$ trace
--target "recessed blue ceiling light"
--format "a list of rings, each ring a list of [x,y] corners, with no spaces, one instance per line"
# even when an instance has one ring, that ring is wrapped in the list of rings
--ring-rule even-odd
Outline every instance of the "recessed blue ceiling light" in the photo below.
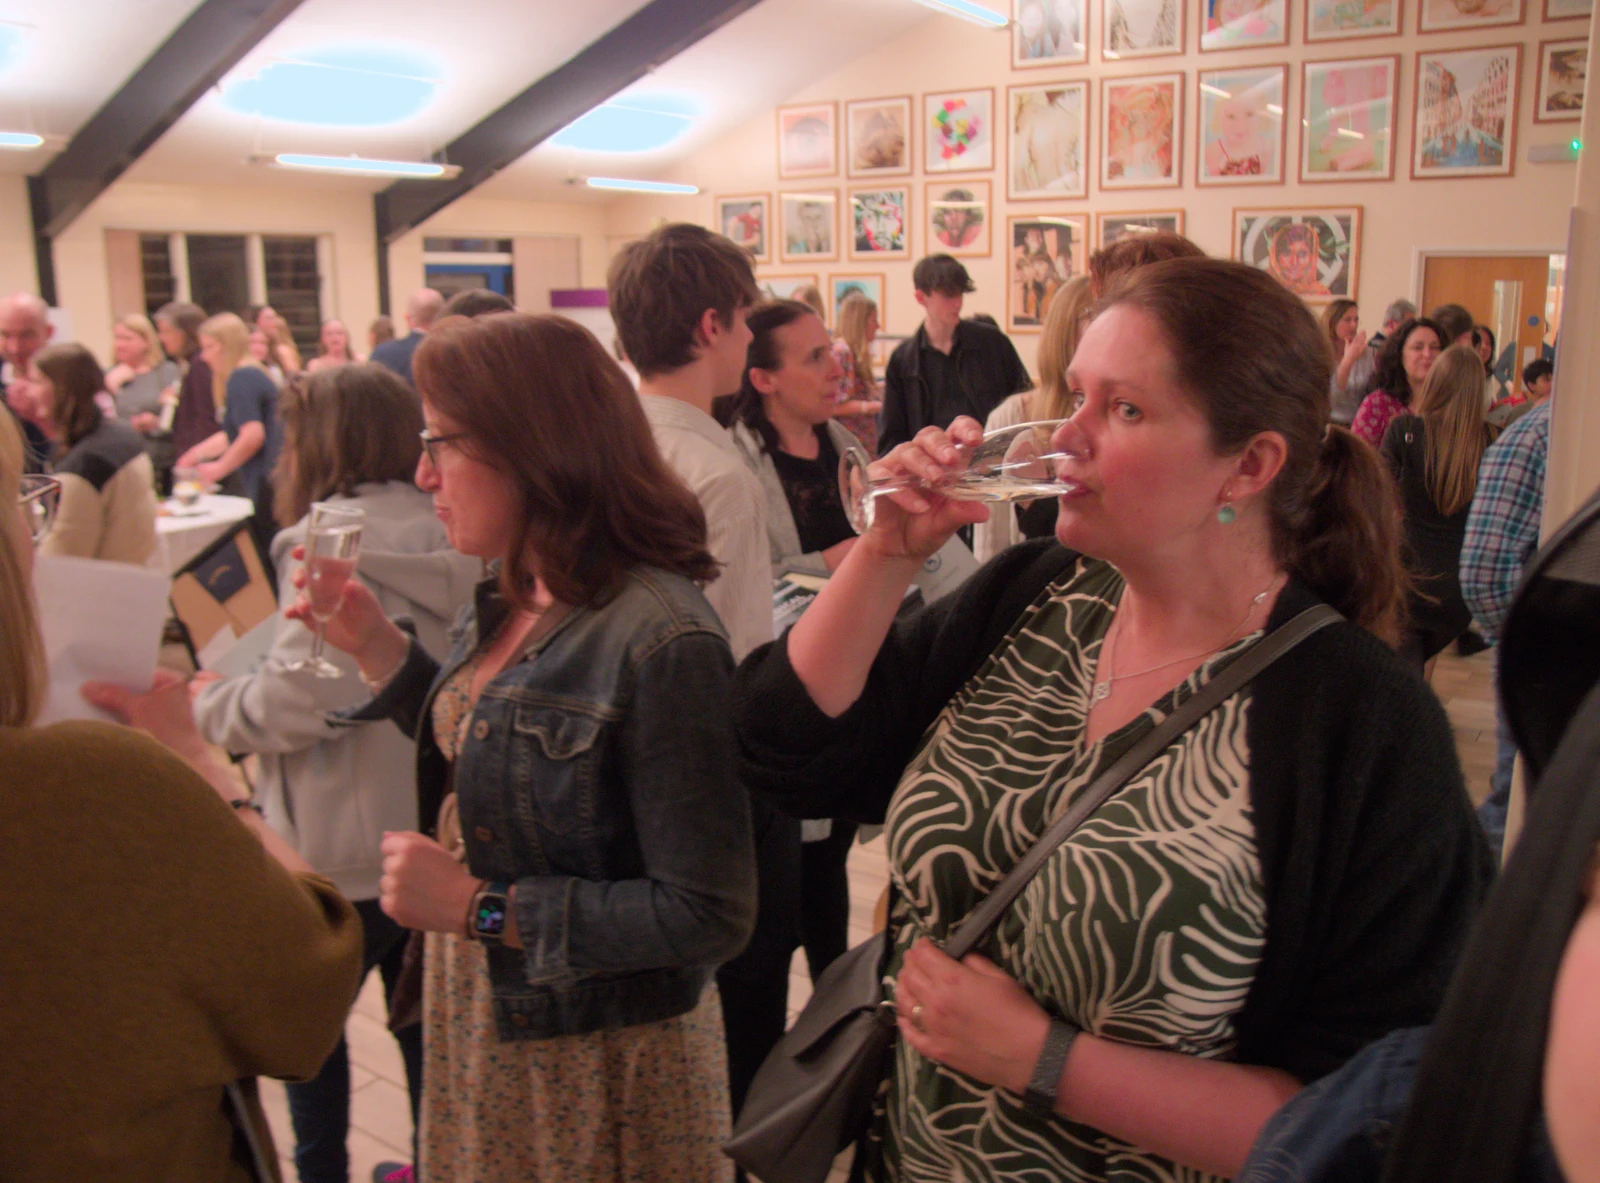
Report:
[[[551,138],[550,143],[562,147],[595,152],[624,153],[645,152],[669,146],[689,131],[698,112],[693,105],[684,100],[664,95],[618,96],[591,110]]]
[[[346,127],[376,127],[400,123],[424,111],[439,89],[443,69],[419,54],[403,49],[353,46],[328,48],[269,63],[255,74],[223,84],[222,104],[235,112],[291,123]]]
[[[19,64],[24,57],[28,39],[28,30],[18,25],[0,22],[0,73],[7,71]]]

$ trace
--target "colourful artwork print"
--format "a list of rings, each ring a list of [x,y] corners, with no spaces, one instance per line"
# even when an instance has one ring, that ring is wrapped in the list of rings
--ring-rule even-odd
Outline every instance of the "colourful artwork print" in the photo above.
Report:
[[[851,256],[902,257],[909,255],[908,191],[903,188],[854,191],[851,195],[852,237]]]
[[[837,170],[836,106],[832,103],[778,109],[779,173],[781,178],[833,175]]]
[[[1098,245],[1102,249],[1126,237],[1157,232],[1183,233],[1184,221],[1182,210],[1161,212],[1120,214],[1100,214],[1098,221]]]
[[[1082,272],[1087,248],[1084,218],[1011,218],[1009,223],[1011,276],[1008,297],[1008,328],[1012,331],[1036,330],[1041,326],[1053,300],[1064,283],[1074,275]]]
[[[1515,100],[1520,46],[1503,46],[1483,49],[1419,55],[1413,175],[1420,177],[1509,175],[1514,163]]]
[[[1013,39],[1013,66],[1025,67],[1080,63],[1088,60],[1084,33],[1083,0],[1014,0]]]
[[[768,233],[770,198],[763,196],[721,198],[717,199],[718,228],[724,235],[749,252],[755,261],[770,261]]]
[[[1359,252],[1360,208],[1321,210],[1235,210],[1235,257],[1274,276],[1288,289],[1312,303],[1325,303],[1332,298],[1356,298],[1356,281]]]
[[[784,261],[802,261],[810,259],[832,259],[837,257],[835,234],[835,211],[837,197],[835,192],[787,193],[780,195],[782,247],[781,256]]]
[[[1200,132],[1202,138],[1198,180],[1200,184],[1275,183],[1283,178],[1282,150],[1284,98],[1286,67],[1277,66],[1258,69],[1204,72],[1199,76]]]
[[[1388,57],[1331,62],[1306,63],[1304,77],[1301,179],[1306,181],[1331,180],[1386,179],[1392,177],[1392,142],[1399,59]]]
[[[833,324],[839,324],[839,309],[845,299],[854,292],[859,292],[878,306],[880,321],[885,320],[884,279],[882,274],[872,275],[835,275],[831,277],[831,305],[833,312]]]
[[[1547,42],[1542,45],[1538,101],[1534,119],[1539,122],[1578,120],[1582,117],[1586,84],[1587,62],[1587,42],[1582,40]]]
[[[990,184],[984,180],[951,185],[944,183],[929,183],[926,189],[927,217],[927,231],[931,244],[926,249],[948,253],[955,256],[988,256],[991,252],[988,212],[990,195]]]
[[[911,172],[910,136],[911,102],[909,98],[854,101],[846,105],[848,172],[852,177],[903,174]]]
[[[1102,115],[1103,144],[1101,182],[1103,188],[1175,187],[1179,182],[1177,128],[1181,75],[1103,82]]]
[[[993,117],[993,92],[989,90],[924,95],[925,173],[987,171],[994,165]]]
[[[1009,196],[1013,198],[1050,197],[1083,197],[1087,195],[1086,157],[1088,117],[1088,83],[1077,82],[1049,86],[1015,87],[1010,90]]]
[[[774,276],[759,278],[758,285],[764,298],[773,300],[794,299],[801,289],[808,286],[814,287],[818,285],[818,277],[814,274],[806,275]]]
[[[1202,0],[1203,20],[1200,43],[1203,51],[1287,44],[1287,0]]]
[[[1419,0],[1419,30],[1423,32],[1513,24],[1520,24],[1523,19],[1523,0]]]
[[[1399,34],[1399,0],[1308,0],[1305,34],[1307,42],[1391,35]]]

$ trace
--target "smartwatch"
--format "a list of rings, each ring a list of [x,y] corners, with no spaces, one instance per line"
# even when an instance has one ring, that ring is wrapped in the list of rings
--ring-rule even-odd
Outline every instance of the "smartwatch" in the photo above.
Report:
[[[1054,1114],[1060,1079],[1072,1044],[1081,1030],[1058,1019],[1052,1019],[1044,1044],[1030,1080],[1023,1094],[1023,1100],[1029,1107],[1045,1113]]]
[[[502,944],[505,932],[509,905],[510,884],[497,882],[484,882],[474,896],[468,915],[468,935],[485,944],[498,946]]]

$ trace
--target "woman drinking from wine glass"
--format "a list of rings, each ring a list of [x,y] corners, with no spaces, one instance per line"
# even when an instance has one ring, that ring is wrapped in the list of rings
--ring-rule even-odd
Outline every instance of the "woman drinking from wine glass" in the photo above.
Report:
[[[443,666],[392,621],[365,585],[349,582],[326,639],[352,655],[377,697],[348,720],[392,719],[417,740],[418,832],[385,836],[381,907],[401,925],[427,931],[422,1175],[432,1179],[705,1180],[732,1176],[718,1148],[729,1119],[722,1023],[712,970],[742,949],[754,919],[754,868],[748,802],[734,774],[730,652],[720,624],[696,585],[715,577],[700,505],[663,463],[629,381],[587,330],[560,317],[506,314],[441,322],[418,349],[414,369],[427,427],[417,475],[456,550],[496,563],[494,575],[480,585]],[[307,619],[303,600],[288,615]]]
[[[934,493],[979,434],[972,419],[924,431],[873,466],[879,476],[919,481],[880,499],[873,523],[786,638],[752,654],[739,672],[738,725],[745,781],[796,814],[886,822],[892,890],[886,966],[901,1034],[866,1154],[873,1178],[1215,1179],[1235,1175],[1264,1121],[1289,1096],[1392,1028],[1430,1021],[1490,874],[1441,706],[1393,653],[1404,587],[1392,490],[1377,454],[1326,423],[1331,362],[1324,336],[1302,304],[1268,275],[1237,263],[1191,257],[1141,267],[1109,291],[1065,373],[1073,416],[1054,433],[1061,497],[1055,538],[1011,547],[950,596],[908,617],[897,617],[910,578],[959,526],[982,520],[991,508]],[[1104,803],[1047,860],[980,950],[959,963],[940,952],[941,943],[1089,784],[1262,634],[1321,600],[1350,618],[1311,637],[1197,723]]]

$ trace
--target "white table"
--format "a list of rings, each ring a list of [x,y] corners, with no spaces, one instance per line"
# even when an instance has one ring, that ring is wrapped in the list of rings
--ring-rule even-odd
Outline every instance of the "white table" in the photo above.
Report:
[[[175,573],[233,526],[251,517],[254,511],[253,503],[247,498],[215,494],[203,495],[194,506],[185,507],[170,499],[162,503],[162,515],[157,520],[160,566],[170,574]]]

